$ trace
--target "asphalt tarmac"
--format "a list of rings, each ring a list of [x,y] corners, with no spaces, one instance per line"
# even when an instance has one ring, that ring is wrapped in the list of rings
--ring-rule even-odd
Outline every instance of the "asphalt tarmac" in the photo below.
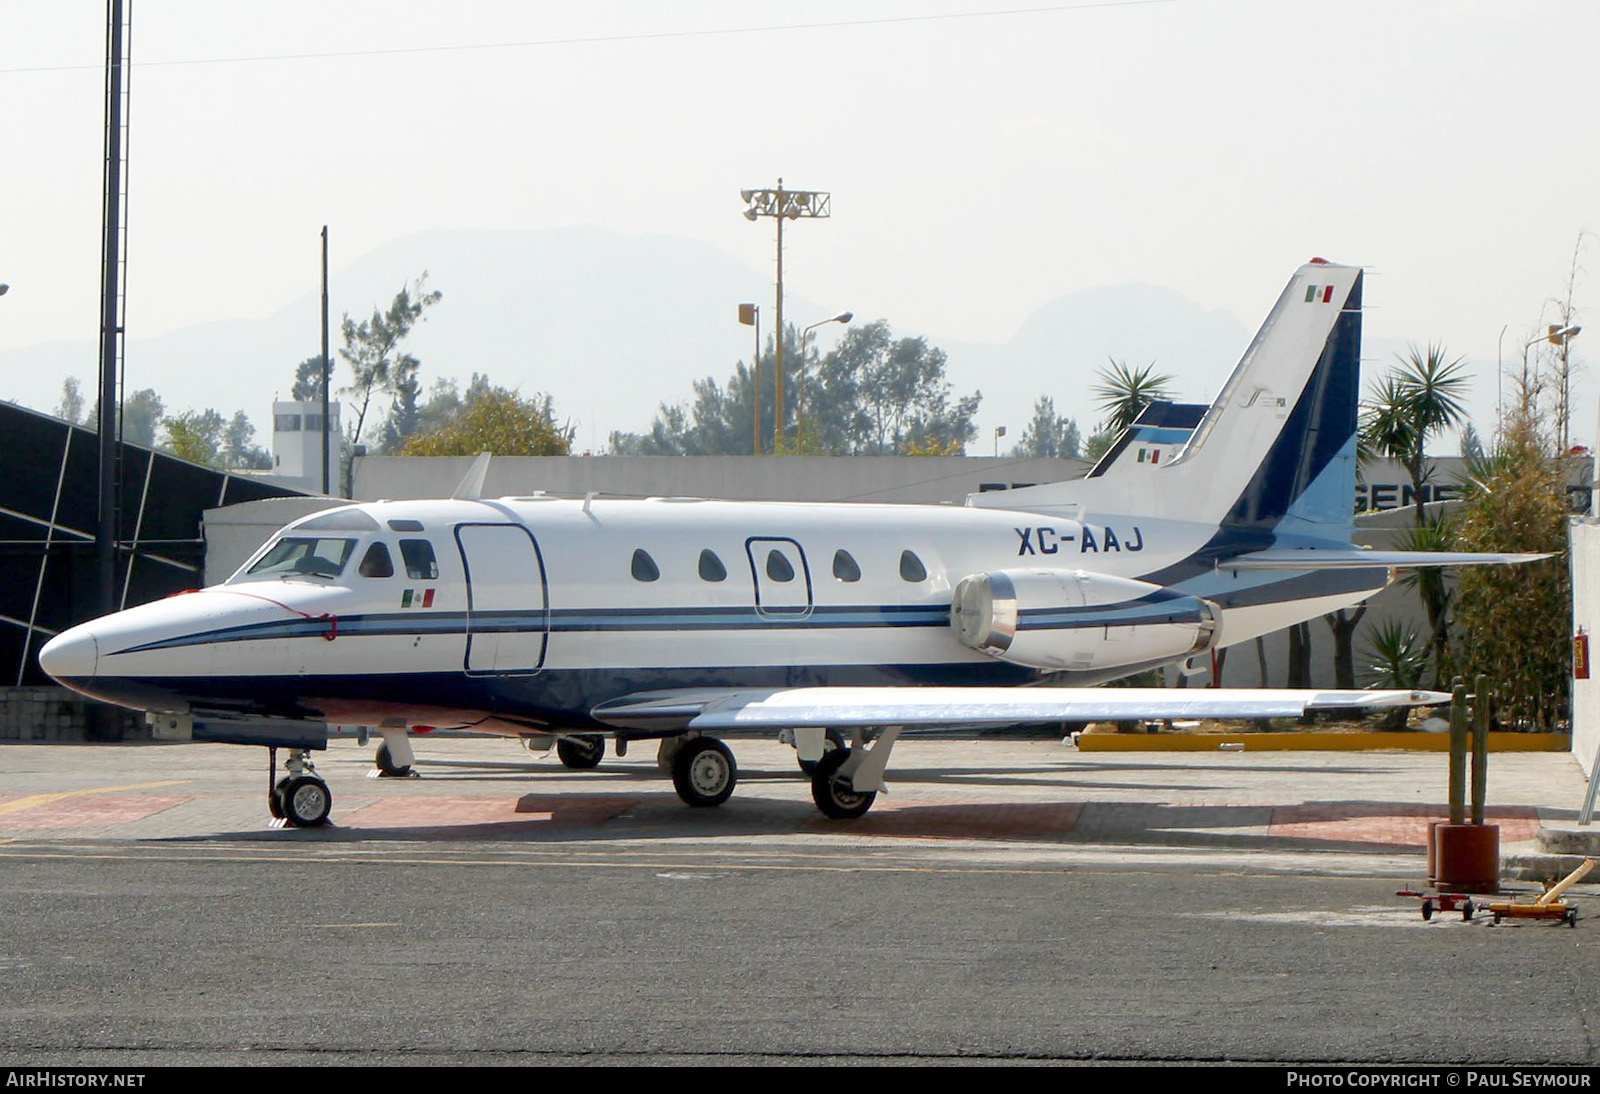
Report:
[[[265,751],[225,746],[0,746],[0,1065],[726,1063],[1086,1062],[1595,1065],[1600,920],[1563,925],[1419,915],[1419,902],[1394,892],[1423,883],[1426,823],[1444,814],[1445,758],[1417,753],[1082,754],[1051,740],[907,740],[890,763],[891,795],[856,823],[820,819],[788,749],[766,741],[732,740],[742,773],[734,799],[716,810],[683,807],[645,749],[580,773],[496,739],[419,740],[417,780],[367,780],[371,749],[341,740],[317,761],[334,794],[334,826],[310,831],[267,826]],[[1497,754],[1490,760],[1490,805],[1509,860],[1532,854],[1538,825],[1575,817],[1585,783],[1565,754]],[[1570,894],[1584,913],[1600,890],[1582,884]]]

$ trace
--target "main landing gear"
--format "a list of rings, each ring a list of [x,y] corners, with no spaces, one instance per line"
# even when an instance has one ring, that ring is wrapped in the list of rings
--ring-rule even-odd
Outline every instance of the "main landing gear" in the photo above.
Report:
[[[586,770],[595,768],[604,757],[606,748],[604,737],[597,734],[577,734],[558,738],[556,745],[557,754],[560,760],[567,768],[575,770]]]
[[[892,748],[901,731],[899,726],[878,731],[869,743],[867,730],[853,729],[851,745],[846,747],[842,736],[831,730],[824,754],[814,764],[810,779],[814,803],[825,816],[835,819],[854,819],[866,815],[884,786],[883,774]],[[737,781],[737,766],[731,752],[721,740],[696,734],[662,739],[659,763],[671,773],[678,796],[691,807],[715,807],[730,798]]]
[[[833,819],[856,819],[866,814],[875,800],[876,791],[856,791],[850,777],[841,774],[841,769],[852,759],[853,751],[847,748],[839,748],[826,754],[811,770],[811,784],[813,800],[819,810],[826,816]]]
[[[681,799],[693,808],[717,807],[730,797],[737,783],[737,764],[731,752],[723,742],[715,738],[695,735],[662,739],[658,761],[661,765],[670,769],[675,789]]]
[[[327,824],[331,812],[332,796],[326,782],[318,776],[304,749],[290,749],[286,765],[288,773],[281,779],[276,778],[276,748],[269,748],[269,808],[275,819],[291,827],[318,827]]]
[[[380,727],[379,731],[383,739],[375,755],[375,769],[368,777],[397,778],[408,778],[413,776],[414,755],[405,725]]]
[[[853,730],[852,748],[839,747],[825,753],[811,774],[812,797],[818,809],[830,819],[855,819],[865,815],[870,809],[878,792],[885,789],[883,775],[891,750],[901,731],[900,727],[891,727],[882,731],[868,748],[865,730]]]

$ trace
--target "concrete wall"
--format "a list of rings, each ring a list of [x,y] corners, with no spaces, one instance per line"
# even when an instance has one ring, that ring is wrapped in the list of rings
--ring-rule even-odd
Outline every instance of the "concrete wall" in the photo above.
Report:
[[[1574,521],[1570,528],[1570,556],[1573,602],[1573,634],[1588,634],[1590,643],[1590,678],[1573,680],[1572,754],[1587,776],[1593,774],[1592,766],[1600,743],[1600,672],[1592,665],[1596,654],[1600,654],[1600,523],[1591,517]]]
[[[492,460],[483,492],[488,497],[527,495],[541,491],[552,495],[579,497],[591,492],[613,496],[674,496],[742,500],[894,502],[898,503],[963,504],[966,495],[989,488],[1039,484],[1080,477],[1088,469],[1084,461],[979,457],[505,457]],[[449,497],[473,463],[471,457],[361,457],[355,461],[354,496],[362,500]]]
[[[0,688],[0,742],[35,743],[95,740],[149,740],[150,732],[140,713],[98,703],[59,686]]]

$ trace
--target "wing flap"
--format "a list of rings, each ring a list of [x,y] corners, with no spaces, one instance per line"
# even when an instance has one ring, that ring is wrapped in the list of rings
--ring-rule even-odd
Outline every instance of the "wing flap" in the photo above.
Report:
[[[814,687],[753,691],[643,693],[605,703],[591,712],[597,720],[622,728],[678,728],[702,730],[772,729],[817,726],[836,728],[900,726],[910,728],[994,727],[1056,721],[1077,722],[1126,720],[1297,717],[1314,710],[1344,710],[1444,704],[1450,700],[1448,693],[1392,690],[1023,688],[949,687]]]

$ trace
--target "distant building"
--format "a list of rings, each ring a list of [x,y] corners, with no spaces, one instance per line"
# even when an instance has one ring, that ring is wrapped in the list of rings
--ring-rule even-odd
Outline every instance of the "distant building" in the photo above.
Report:
[[[322,494],[323,464],[321,449],[323,438],[322,404],[320,400],[308,401],[274,401],[272,442],[273,464],[271,478],[306,493]],[[329,474],[329,492],[338,494],[341,445],[340,404],[336,401],[331,403],[326,437]]]

